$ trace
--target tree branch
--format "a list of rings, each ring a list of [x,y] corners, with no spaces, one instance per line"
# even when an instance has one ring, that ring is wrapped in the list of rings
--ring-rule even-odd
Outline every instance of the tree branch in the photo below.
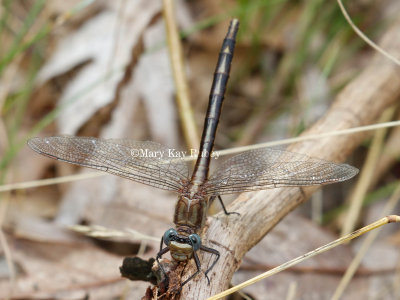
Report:
[[[204,299],[227,288],[245,253],[263,238],[279,221],[311,195],[319,187],[299,188],[280,188],[257,192],[245,193],[239,196],[229,208],[229,211],[239,212],[241,216],[231,215],[227,217],[222,213],[208,219],[207,227],[203,235],[203,244],[217,249],[221,254],[221,258],[210,273],[211,282],[209,286],[204,276],[198,276],[184,287],[181,294],[181,299]],[[400,69],[393,63],[377,53],[369,66],[340,93],[326,115],[302,135],[309,135],[366,125],[375,122],[382,112],[396,101],[400,94]],[[327,137],[317,141],[313,140],[292,145],[289,150],[333,161],[343,161],[361,142],[365,137],[367,133],[358,133],[344,136]],[[400,57],[400,23],[396,23],[384,36],[380,45],[395,56]],[[200,254],[203,268],[207,268],[207,264],[213,260],[207,255]],[[191,265],[184,273],[191,274],[196,268]]]

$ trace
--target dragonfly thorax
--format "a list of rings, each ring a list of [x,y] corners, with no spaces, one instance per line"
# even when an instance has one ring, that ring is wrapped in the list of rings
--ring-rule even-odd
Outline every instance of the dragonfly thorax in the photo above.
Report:
[[[196,232],[203,227],[206,218],[208,206],[208,201],[207,197],[201,196],[200,194],[196,194],[195,197],[190,197],[186,194],[182,194],[184,195],[179,196],[177,203],[175,207],[174,222],[177,227],[184,226],[191,228],[195,232]]]

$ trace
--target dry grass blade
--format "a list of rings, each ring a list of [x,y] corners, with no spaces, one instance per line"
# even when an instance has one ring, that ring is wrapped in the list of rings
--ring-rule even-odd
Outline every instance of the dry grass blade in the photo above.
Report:
[[[168,41],[168,45],[171,62],[176,88],[178,108],[181,119],[185,139],[187,144],[190,149],[197,149],[199,142],[199,137],[197,131],[192,109],[190,103],[189,91],[183,61],[182,47],[180,41],[179,33],[177,28],[174,10],[174,1],[170,0],[163,0],[163,11],[166,27]]]
[[[238,153],[249,150],[255,149],[259,149],[267,147],[291,144],[297,142],[311,140],[318,140],[325,137],[345,135],[348,135],[353,133],[362,132],[391,127],[400,126],[400,121],[393,121],[391,122],[378,123],[372,125],[360,126],[353,128],[335,131],[312,135],[302,136],[281,140],[241,147],[237,147],[218,151],[219,156],[221,156]],[[50,185],[70,182],[93,178],[106,175],[104,172],[93,172],[91,173],[79,174],[48,179],[46,179],[2,185],[0,187],[0,192],[5,192],[13,190],[32,188]],[[197,159],[193,156],[188,156],[183,159],[188,161]]]
[[[347,242],[368,232],[389,223],[400,222],[400,216],[395,215],[391,215],[383,218],[371,224],[353,232],[321,247],[316,249],[285,263],[262,274],[227,290],[214,296],[208,298],[207,300],[213,300],[220,299],[256,282],[278,273],[291,267],[301,262],[318,254],[320,254],[337,246]]]
[[[347,213],[346,218],[342,230],[342,235],[347,234],[354,230],[357,221],[359,217],[363,201],[371,182],[376,165],[379,158],[379,154],[381,153],[383,145],[387,130],[385,129],[378,129],[374,134],[371,147],[369,151],[363,168],[361,172],[360,177],[354,190],[350,198],[350,208]],[[394,107],[391,107],[384,112],[380,120],[384,122],[390,120],[395,112]]]
[[[381,230],[381,228],[374,231],[363,241],[362,245],[357,254],[343,276],[332,298],[335,300],[340,299],[345,289],[348,285],[351,279],[352,279],[360,264],[362,259],[377,237]],[[381,214],[384,215],[390,214],[398,203],[400,198],[400,182],[395,191],[392,195],[389,200],[386,204]]]
[[[9,204],[9,198],[8,196],[6,197],[1,199],[0,206],[0,248],[4,253],[5,258],[7,266],[9,270],[9,283],[10,281],[9,289],[10,294],[15,287],[16,285],[16,272],[15,265],[13,261],[13,258],[12,251],[4,233],[2,227],[4,223],[5,215],[7,213],[7,209]]]
[[[400,60],[399,60],[394,56],[389,53],[368,38],[353,22],[351,18],[348,14],[341,0],[337,0],[339,6],[345,18],[349,24],[358,35],[369,45],[375,50],[382,54],[382,55],[386,57],[396,64],[400,66]]]
[[[137,240],[147,240],[159,242],[160,238],[146,235],[131,229],[127,229],[126,231],[122,231],[108,228],[101,226],[94,226],[75,225],[68,227],[74,231],[91,237],[100,238],[106,238],[125,237]]]
[[[100,172],[90,172],[92,173],[79,174],[54,178],[38,180],[18,183],[12,184],[8,184],[0,186],[0,192],[4,192],[13,190],[22,189],[32,188],[50,185],[70,182],[93,178],[103,176],[107,174]]]
[[[336,130],[328,132],[321,133],[310,135],[303,135],[298,137],[290,138],[282,140],[263,143],[246,146],[237,147],[224,150],[218,151],[219,155],[228,155],[250,150],[282,145],[285,145],[300,142],[314,140],[319,140],[323,138],[330,137],[345,135],[349,135],[355,133],[363,132],[385,128],[400,126],[400,120],[398,121],[394,121],[374,124],[370,125],[362,126],[340,130]]]

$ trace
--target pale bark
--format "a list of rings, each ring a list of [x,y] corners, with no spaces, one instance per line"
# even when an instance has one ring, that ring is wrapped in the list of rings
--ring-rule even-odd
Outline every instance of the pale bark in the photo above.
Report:
[[[228,210],[239,212],[240,216],[232,215],[227,217],[222,213],[208,219],[207,227],[203,235],[203,244],[216,249],[221,252],[221,258],[210,274],[211,282],[210,286],[202,274],[198,276],[184,287],[180,299],[204,299],[227,288],[245,253],[259,241],[284,217],[311,195],[318,187],[309,188],[282,188],[242,194],[234,202]],[[323,118],[303,134],[305,135],[316,134],[371,124],[375,122],[384,110],[395,102],[400,94],[400,68],[386,58],[376,53],[375,58],[371,60],[369,67],[364,70],[338,94],[333,104]],[[315,157],[335,161],[344,161],[349,154],[358,146],[368,133],[359,133],[348,135],[331,137],[294,144],[290,147],[291,151],[302,153]],[[400,58],[400,23],[394,25],[385,35],[380,44],[385,49],[395,56]],[[199,255],[205,269],[207,263],[211,260],[208,254]],[[194,272],[193,264],[186,271],[186,275]]]

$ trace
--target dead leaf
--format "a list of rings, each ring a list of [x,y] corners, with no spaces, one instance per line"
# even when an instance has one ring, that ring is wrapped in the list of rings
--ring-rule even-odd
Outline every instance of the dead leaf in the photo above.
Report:
[[[295,293],[294,299],[330,299],[334,291],[353,257],[352,249],[348,246],[341,246],[307,260],[296,266],[244,289],[247,294],[264,299],[285,299],[289,292],[289,286],[293,285]],[[335,239],[335,235],[321,229],[316,225],[295,214],[291,214],[275,227],[263,240],[247,253],[242,264],[242,268],[233,276],[233,284],[237,284],[314,249]],[[373,289],[364,288],[371,285],[376,279],[389,285],[391,277],[386,274],[375,273],[371,270],[370,276],[360,276],[362,273],[355,277],[348,288],[343,299],[362,299],[372,297]],[[367,272],[365,264],[361,272]]]
[[[66,88],[59,102],[63,108],[57,121],[61,132],[68,134],[75,134],[79,128],[85,122],[99,109],[114,100],[118,85],[123,77],[125,68],[131,60],[131,50],[137,42],[143,30],[154,16],[160,9],[160,1],[155,1],[143,0],[139,1],[125,1],[123,10],[119,10],[120,2],[110,2],[109,9],[100,13],[87,21],[80,29],[63,38],[58,44],[57,49],[41,70],[38,77],[38,82],[42,83],[55,76],[59,75],[84,62],[91,61],[76,77],[72,79]]]

